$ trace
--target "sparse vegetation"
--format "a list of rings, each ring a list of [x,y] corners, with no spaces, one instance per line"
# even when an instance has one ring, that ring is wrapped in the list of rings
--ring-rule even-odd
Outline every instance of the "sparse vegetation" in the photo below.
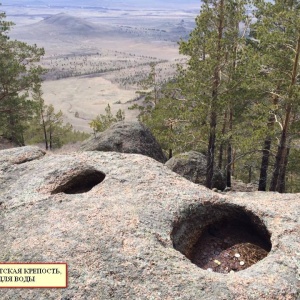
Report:
[[[42,59],[41,64],[47,69],[47,73],[43,76],[45,80],[53,80],[86,75],[100,75],[109,78],[113,83],[117,83],[120,88],[129,89],[136,88],[141,80],[145,79],[149,65],[153,64],[158,65],[157,70],[157,75],[160,81],[166,81],[175,74],[176,65],[164,60],[158,59],[154,57],[140,55],[140,57],[131,53],[127,53],[118,51],[103,50],[99,50],[95,53],[64,55],[60,55],[49,57]],[[109,76],[112,72],[114,76]]]
[[[105,110],[105,114],[99,114],[96,118],[92,120],[89,124],[93,131],[94,135],[98,132],[102,132],[103,131],[110,127],[113,123],[117,122],[122,121],[125,119],[125,112],[120,109],[119,109],[114,117],[113,114],[112,114],[110,105],[108,104]]]

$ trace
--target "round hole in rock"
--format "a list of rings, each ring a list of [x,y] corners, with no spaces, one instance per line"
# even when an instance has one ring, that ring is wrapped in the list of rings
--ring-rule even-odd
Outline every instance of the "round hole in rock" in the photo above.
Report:
[[[95,186],[102,182],[105,178],[105,174],[99,171],[95,170],[86,170],[71,178],[65,183],[60,186],[53,191],[52,190],[52,194],[56,194],[62,192],[66,194],[76,194],[85,193],[89,191]]]
[[[180,218],[175,222],[171,236],[173,241],[174,248],[179,251],[200,268],[210,271],[221,273],[237,272],[245,269],[258,262],[268,255],[272,247],[270,239],[270,234],[261,219],[251,212],[246,210],[242,207],[232,204],[201,204],[183,211]]]

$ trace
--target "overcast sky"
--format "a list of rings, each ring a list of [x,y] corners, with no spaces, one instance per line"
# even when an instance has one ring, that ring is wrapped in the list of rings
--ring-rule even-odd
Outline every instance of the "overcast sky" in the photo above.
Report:
[[[200,0],[122,0],[64,0],[0,0],[3,5],[21,4],[22,5],[70,5],[75,6],[73,5],[86,6],[107,6],[105,7],[114,6],[132,6],[130,5],[138,6],[142,6],[155,8],[155,6],[168,6],[170,7],[175,5],[184,8],[184,7],[189,8],[193,7],[195,8],[200,7]]]

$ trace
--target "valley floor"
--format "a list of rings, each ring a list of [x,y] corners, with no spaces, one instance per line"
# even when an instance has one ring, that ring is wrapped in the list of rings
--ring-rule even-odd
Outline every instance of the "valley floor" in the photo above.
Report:
[[[12,32],[11,37],[31,44],[35,43],[46,50],[46,54],[41,63],[49,70],[43,85],[43,96],[46,104],[53,104],[56,110],[63,110],[65,121],[71,123],[75,129],[91,133],[88,123],[99,114],[105,114],[105,107],[109,104],[114,114],[119,108],[125,111],[126,120],[136,119],[138,112],[127,109],[137,97],[136,91],[140,90],[140,82],[147,77],[150,71],[150,63],[156,63],[157,82],[163,82],[173,77],[176,72],[176,65],[184,59],[178,53],[178,41],[181,36],[186,37],[192,28],[194,23],[195,12],[161,10],[161,11],[108,10],[104,12],[96,9],[92,10],[69,8],[39,8],[4,6],[7,11],[7,17],[17,24]]]

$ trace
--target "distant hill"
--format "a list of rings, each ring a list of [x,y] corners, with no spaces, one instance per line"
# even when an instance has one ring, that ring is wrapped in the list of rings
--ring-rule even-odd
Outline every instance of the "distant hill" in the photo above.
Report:
[[[105,36],[115,34],[116,32],[115,27],[108,25],[103,25],[99,26],[85,20],[81,18],[69,15],[65,13],[59,13],[46,18],[36,23],[32,24],[26,26],[13,28],[10,35],[13,38],[24,40],[26,41],[31,40],[44,40],[46,35],[48,40],[51,39],[66,36],[69,38],[73,38],[80,37],[84,38],[97,37]]]
[[[183,20],[179,23],[170,25],[161,30],[154,27],[144,28],[140,28],[137,26],[123,26],[107,24],[102,24],[100,25],[92,23],[82,18],[73,16],[65,13],[59,13],[45,18],[42,20],[36,23],[20,27],[21,26],[13,28],[10,34],[12,38],[23,40],[30,43],[37,43],[44,40],[51,41],[59,40],[63,43],[72,40],[73,43],[77,38],[81,41],[93,38],[110,38],[121,38],[155,40],[160,40],[177,42],[181,38],[187,38],[189,33],[192,29],[191,25],[186,24]]]
[[[69,15],[64,13],[60,13],[49,17],[41,21],[36,24],[37,27],[48,25],[58,27],[60,30],[65,31],[69,31],[86,34],[90,34],[91,32],[99,30],[99,27],[81,18],[72,16]]]

